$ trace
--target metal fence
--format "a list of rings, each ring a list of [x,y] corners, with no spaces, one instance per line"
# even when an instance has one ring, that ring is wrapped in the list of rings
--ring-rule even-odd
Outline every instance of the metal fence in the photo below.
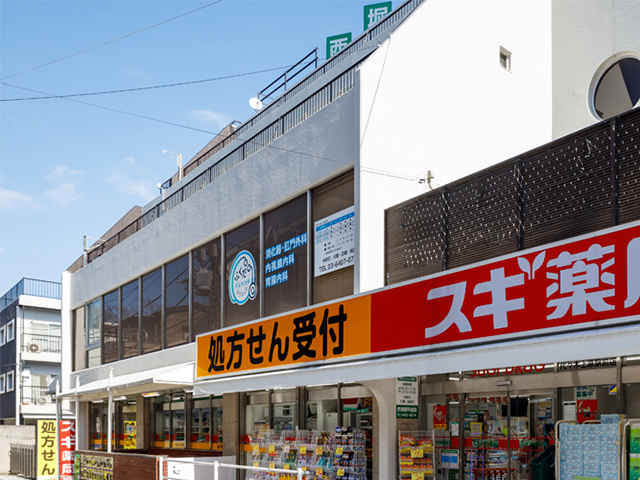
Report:
[[[589,232],[640,219],[640,110],[634,110],[602,122],[460,180],[386,210],[385,261],[386,283],[390,284]]]
[[[53,394],[49,393],[49,388],[45,386],[27,385],[21,385],[21,399],[22,405],[49,405],[55,403]]]
[[[51,281],[28,278],[22,278],[0,298],[0,310],[17,300],[20,295],[26,295],[57,299],[61,299],[61,283]]]
[[[30,442],[18,443],[10,443],[10,474],[19,475],[28,479],[36,479],[36,452],[35,443]]]
[[[362,51],[377,48],[377,40],[394,29],[412,13],[424,0],[409,0],[359,37],[346,48],[317,69],[226,137],[206,151],[198,160],[189,164],[189,172],[219,151],[231,145],[237,145],[237,147],[203,172],[132,222],[119,232],[92,248],[87,255],[87,263],[91,262],[137,231],[154,221],[166,212],[182,202],[243,160],[269,146],[283,135],[349,92],[354,87],[357,63],[337,76],[305,100],[296,105],[259,132],[249,137],[248,131],[260,120],[267,111],[272,111],[278,105],[282,106],[291,101],[293,97],[343,63]],[[301,152],[295,153],[313,156],[313,152]],[[166,181],[163,185],[170,187],[172,182]]]
[[[23,333],[23,351],[29,353],[61,353],[61,335],[49,335],[39,334]]]

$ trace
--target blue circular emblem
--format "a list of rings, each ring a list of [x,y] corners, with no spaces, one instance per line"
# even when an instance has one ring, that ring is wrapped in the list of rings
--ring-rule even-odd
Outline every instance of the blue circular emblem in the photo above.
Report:
[[[239,305],[243,305],[249,301],[256,299],[257,289],[256,281],[257,275],[257,270],[256,263],[252,254],[248,250],[243,250],[236,255],[232,264],[230,271],[228,284],[229,296],[231,303]]]

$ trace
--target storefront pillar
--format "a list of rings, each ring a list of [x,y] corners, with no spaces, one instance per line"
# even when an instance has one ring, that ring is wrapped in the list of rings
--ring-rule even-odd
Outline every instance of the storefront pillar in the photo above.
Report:
[[[373,453],[373,480],[396,479],[397,465],[397,426],[395,409],[396,405],[396,383],[395,378],[362,383],[371,391],[375,399],[374,408]]]
[[[113,406],[114,408],[113,401],[113,394],[110,389],[108,392],[108,399],[107,422],[108,426],[107,433],[107,452],[110,453],[112,452],[112,448],[113,420],[113,411],[114,413]]]
[[[149,443],[147,439],[149,435],[148,428],[151,424],[146,421],[151,418],[148,411],[147,413],[147,408],[148,402],[146,402],[144,397],[141,396],[136,398],[136,449],[149,449]]]
[[[238,461],[240,457],[240,393],[228,393],[223,395],[222,403],[223,419],[222,423],[223,443],[223,456],[235,456]]]
[[[89,416],[90,404],[89,402],[82,402],[76,399],[76,442],[78,450],[89,450],[89,434],[90,420]]]

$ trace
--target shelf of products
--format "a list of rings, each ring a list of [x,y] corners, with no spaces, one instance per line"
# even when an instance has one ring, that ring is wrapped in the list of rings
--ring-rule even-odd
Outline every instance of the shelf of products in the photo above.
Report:
[[[363,432],[347,427],[338,427],[335,433],[303,430],[278,432],[271,430],[258,433],[250,442],[247,455],[247,466],[292,470],[291,475],[251,471],[247,473],[246,480],[284,480],[295,479],[297,469],[302,468],[311,474],[304,477],[308,480],[366,480],[365,436]]]
[[[402,431],[399,435],[399,462],[400,480],[418,480],[435,479],[436,465],[435,446],[434,437],[431,432],[423,431]]]

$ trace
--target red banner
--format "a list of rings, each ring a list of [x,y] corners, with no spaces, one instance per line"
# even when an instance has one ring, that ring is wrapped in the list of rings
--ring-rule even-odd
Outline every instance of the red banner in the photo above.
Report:
[[[447,405],[433,405],[433,429],[447,430]]]
[[[573,240],[569,240],[447,272],[413,283],[372,293],[371,351],[375,352],[475,342],[480,340],[521,337],[528,334],[604,325],[637,319],[640,310],[640,226],[636,224]]]
[[[587,421],[591,421],[596,420],[596,416],[598,411],[598,399],[584,399],[582,400],[577,400],[576,405],[576,419],[578,423],[583,423]]]
[[[75,421],[71,420],[61,420],[59,424],[59,444],[60,478],[71,480],[73,477],[73,468],[74,462],[73,453],[76,448],[76,444]]]

